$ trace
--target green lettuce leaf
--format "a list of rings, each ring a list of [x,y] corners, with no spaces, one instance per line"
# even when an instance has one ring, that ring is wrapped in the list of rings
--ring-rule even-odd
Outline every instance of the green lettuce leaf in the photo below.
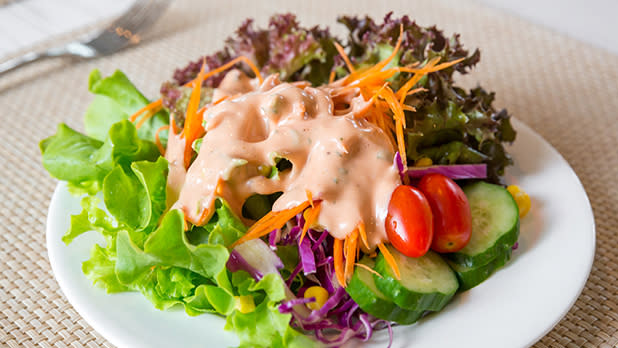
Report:
[[[144,251],[149,254],[159,258],[160,261],[168,265],[186,268],[203,276],[208,278],[215,277],[225,270],[225,264],[229,256],[229,251],[222,245],[201,244],[197,246],[191,245],[186,238],[184,230],[184,219],[183,215],[179,210],[173,209],[168,212],[164,217],[160,225],[149,237],[144,246]]]
[[[107,139],[103,142],[80,133],[63,124],[59,124],[57,134],[41,141],[40,147],[43,165],[50,174],[57,179],[66,181],[72,184],[73,189],[79,188],[88,193],[93,193],[93,188],[99,188],[105,176],[118,164],[128,170],[132,162],[143,160],[154,161],[160,157],[158,149],[154,143],[139,138],[135,127],[131,122],[124,120],[110,126]]]
[[[139,231],[155,225],[166,207],[166,182],[168,169],[167,162],[162,156],[156,162],[140,161],[131,163],[131,172],[126,173],[119,164],[104,178],[103,189],[105,204],[111,214],[115,216],[117,220]]]
[[[93,164],[95,163],[94,158],[98,150],[103,144],[103,142],[82,134],[72,129],[62,122],[58,126],[56,134],[40,142],[40,149],[42,153],[42,161],[45,168],[52,176],[58,179],[75,183],[90,180],[96,180],[101,179],[106,174],[103,169]]]
[[[82,263],[82,272],[96,285],[104,288],[108,293],[123,292],[131,289],[120,281],[115,270],[116,260],[114,250],[111,248],[104,248],[97,244],[92,247],[90,259]]]
[[[229,246],[246,233],[247,228],[238,217],[236,217],[227,203],[220,198],[215,201],[216,213],[203,228],[208,232],[208,238],[207,243],[215,245],[218,244],[227,247]]]
[[[102,236],[108,237],[116,232],[119,228],[116,220],[111,217],[103,210],[98,207],[100,200],[94,196],[85,196],[81,201],[82,210],[80,214],[72,215],[69,229],[67,231],[63,236],[62,241],[68,245],[73,239],[82,234],[89,231],[98,231]]]
[[[108,133],[108,137],[101,147],[93,155],[94,164],[103,169],[106,173],[112,170],[116,164],[121,164],[126,170],[130,166],[132,162],[141,160],[156,161],[160,156],[159,150],[153,142],[145,140],[139,139],[135,126],[129,120],[124,120],[116,123],[111,126]]]
[[[193,296],[184,298],[185,310],[188,314],[193,316],[205,313],[216,313],[224,315],[229,315],[237,307],[237,299],[228,291],[218,286],[205,284],[197,287]]]
[[[94,69],[91,73],[89,79],[89,91],[96,95],[86,112],[84,119],[84,124],[87,134],[96,139],[101,140],[105,139],[111,126],[119,121],[128,119],[134,113],[149,103],[149,101],[133,84],[122,71],[117,70],[110,76],[103,78],[98,70]],[[151,141],[155,140],[154,135],[157,129],[162,126],[168,124],[168,117],[166,111],[160,111],[147,121],[140,128],[138,133],[140,138]]]
[[[227,317],[225,329],[233,331],[237,334],[240,340],[240,347],[309,347],[320,346],[317,342],[312,340],[303,334],[295,330],[290,326],[291,314],[283,314],[279,312],[278,305],[285,297],[285,285],[282,278],[277,274],[272,273],[266,275],[257,283],[244,272],[237,272],[242,276],[233,278],[236,283],[241,284],[244,289],[240,293],[246,296],[253,295],[255,299],[259,295],[264,298],[256,305],[254,310],[247,313],[236,310]]]

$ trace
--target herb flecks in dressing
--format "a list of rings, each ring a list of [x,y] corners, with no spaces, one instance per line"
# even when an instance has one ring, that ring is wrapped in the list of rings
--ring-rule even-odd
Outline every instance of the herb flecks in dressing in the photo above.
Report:
[[[215,94],[215,98],[230,97],[207,110],[206,134],[203,138],[198,155],[185,173],[181,168],[174,168],[177,154],[169,149],[166,156],[170,163],[169,191],[176,193],[177,201],[171,206],[182,210],[191,223],[202,224],[210,219],[217,194],[225,199],[236,214],[240,216],[243,203],[250,196],[256,193],[265,195],[277,192],[284,192],[273,204],[273,210],[277,211],[297,206],[307,199],[306,190],[311,191],[313,198],[322,200],[318,224],[329,231],[335,238],[342,239],[354,230],[362,220],[365,224],[370,247],[387,240],[384,223],[391,194],[400,183],[398,174],[392,163],[394,149],[386,134],[379,128],[364,120],[355,118],[353,112],[334,115],[334,106],[327,87],[313,88],[305,84],[281,83],[276,75],[268,77],[262,85],[251,91],[246,91],[252,84],[236,73],[230,71]],[[276,165],[275,158],[284,158],[292,163],[292,168],[272,177],[265,175],[265,169]],[[216,192],[218,180],[223,180],[223,185]],[[239,80],[243,86],[235,87]]]

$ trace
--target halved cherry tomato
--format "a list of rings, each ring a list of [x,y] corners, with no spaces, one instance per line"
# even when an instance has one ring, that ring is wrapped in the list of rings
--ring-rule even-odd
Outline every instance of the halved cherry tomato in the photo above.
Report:
[[[469,203],[462,189],[452,179],[440,174],[430,174],[423,176],[418,187],[424,194],[428,200],[433,214],[433,220],[434,234],[431,249],[438,252],[443,253],[456,252],[463,248],[469,242],[471,235],[471,213]]]
[[[411,186],[401,185],[396,188],[393,193],[390,200],[385,225],[387,236],[392,245],[400,252],[410,257],[419,257],[424,255],[428,250],[432,242],[433,232],[433,227],[432,212],[428,201],[421,191]]]

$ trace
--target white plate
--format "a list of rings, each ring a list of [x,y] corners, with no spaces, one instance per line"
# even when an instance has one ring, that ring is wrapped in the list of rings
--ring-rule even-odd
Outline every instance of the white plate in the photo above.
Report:
[[[514,126],[518,132],[517,142],[508,149],[516,163],[507,173],[507,182],[521,185],[532,197],[532,210],[522,222],[519,246],[510,262],[481,285],[456,297],[442,312],[429,316],[412,326],[401,326],[394,329],[394,347],[455,347],[494,348],[525,347],[531,345],[544,335],[564,316],[580,294],[590,271],[594,257],[595,233],[592,211],[586,194],[575,173],[555,149],[524,124],[514,119]],[[213,315],[187,316],[183,310],[158,311],[139,293],[106,294],[104,290],[94,287],[81,273],[81,261],[88,260],[91,244],[103,241],[92,232],[79,237],[69,246],[62,244],[61,237],[68,228],[71,214],[80,213],[79,200],[68,193],[64,184],[59,184],[52,198],[47,223],[47,246],[52,269],[61,288],[70,302],[89,324],[111,342],[121,348],[186,347],[225,347],[239,344],[234,334],[223,330],[224,319]],[[385,331],[375,334],[369,346],[385,347],[389,339]]]

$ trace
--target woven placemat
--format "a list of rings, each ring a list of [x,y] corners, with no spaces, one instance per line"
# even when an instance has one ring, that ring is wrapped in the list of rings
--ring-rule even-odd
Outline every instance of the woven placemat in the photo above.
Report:
[[[0,346],[87,347],[112,346],[78,315],[60,291],[51,271],[45,248],[45,220],[49,200],[56,183],[41,167],[38,140],[54,133],[59,121],[82,130],[81,117],[91,98],[87,91],[88,72],[95,67],[107,75],[117,68],[123,70],[150,96],[156,95],[161,82],[169,78],[174,68],[220,47],[224,38],[246,17],[256,17],[259,24],[264,24],[270,14],[283,11],[295,11],[303,24],[327,24],[334,27],[337,14],[370,14],[377,18],[393,9],[397,15],[408,14],[424,25],[437,24],[448,32],[460,32],[467,47],[482,47],[483,58],[475,72],[459,81],[466,87],[480,83],[497,92],[497,103],[536,130],[566,158],[580,178],[589,196],[596,220],[597,244],[595,261],[585,289],[573,307],[561,322],[533,347],[614,347],[618,345],[618,242],[615,237],[618,224],[618,140],[618,57],[470,1],[391,1],[329,0],[294,2],[281,0],[268,2],[226,0],[207,2],[177,0],[142,44],[113,56],[88,62],[54,61],[37,64],[0,79],[0,162],[2,166],[0,180]]]

